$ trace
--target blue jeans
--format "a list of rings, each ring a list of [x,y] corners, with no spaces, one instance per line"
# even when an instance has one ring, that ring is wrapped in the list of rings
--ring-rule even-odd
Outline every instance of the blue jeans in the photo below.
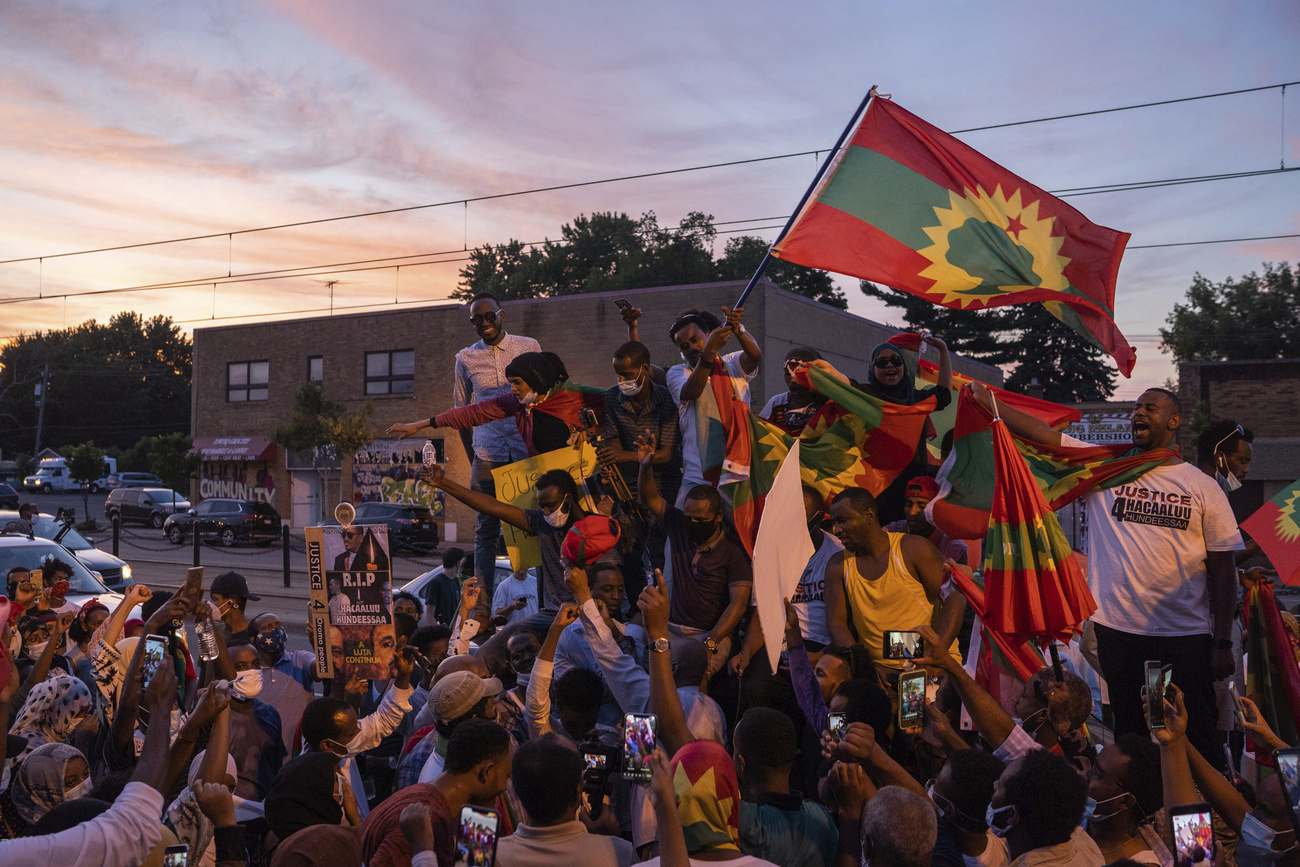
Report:
[[[479,512],[475,528],[474,569],[480,583],[481,592],[490,603],[494,588],[495,564],[498,548],[498,541],[501,531],[500,521],[497,517]],[[475,458],[472,464],[470,487],[473,491],[495,498],[495,484],[492,471],[510,462],[497,462]]]

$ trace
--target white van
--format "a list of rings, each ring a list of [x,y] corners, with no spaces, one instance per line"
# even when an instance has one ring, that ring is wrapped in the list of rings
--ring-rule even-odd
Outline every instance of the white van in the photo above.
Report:
[[[77,483],[73,481],[68,472],[67,461],[63,458],[46,458],[41,460],[37,473],[24,479],[23,487],[30,492],[48,493],[79,490]],[[90,482],[89,489],[92,494],[107,488],[107,477],[117,472],[116,459],[109,457],[104,457],[104,473],[100,478]]]

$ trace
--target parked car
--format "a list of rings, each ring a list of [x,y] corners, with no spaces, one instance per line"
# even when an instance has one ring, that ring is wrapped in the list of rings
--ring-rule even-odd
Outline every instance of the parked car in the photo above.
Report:
[[[197,531],[200,537],[218,540],[227,547],[235,545],[237,541],[253,541],[259,544],[269,544],[281,536],[281,518],[273,507],[264,502],[221,498],[210,498],[201,502],[194,508],[173,514],[166,518],[163,528],[168,539],[175,544],[183,544],[189,533]]]
[[[111,522],[116,514],[122,523],[141,523],[157,528],[162,528],[168,515],[188,511],[192,506],[185,497],[170,489],[159,488],[118,487],[110,491],[104,506],[106,518]]]
[[[35,537],[55,541],[66,549],[87,568],[99,574],[105,584],[116,589],[121,589],[133,583],[131,566],[123,560],[97,548],[87,539],[70,526],[57,521],[49,514],[39,513],[33,520],[33,529]],[[0,511],[0,527],[7,525],[9,521],[19,519],[18,512]]]
[[[387,526],[390,545],[393,550],[403,547],[427,553],[437,548],[439,541],[439,532],[430,510],[425,507],[411,504],[380,502],[365,502],[357,505],[353,525],[375,525],[382,524]]]
[[[18,492],[11,486],[5,483],[0,483],[0,508],[12,510],[16,510],[19,508],[20,500]]]
[[[39,569],[45,562],[55,557],[69,563],[74,573],[69,580],[70,591],[64,599],[79,608],[92,598],[96,597],[111,610],[123,599],[121,593],[108,589],[78,558],[70,556],[68,550],[55,542],[41,538],[33,538],[23,534],[0,534],[0,575],[7,575],[12,568],[19,566],[29,570]]]
[[[106,482],[107,489],[114,490],[120,487],[135,488],[160,488],[164,486],[163,480],[152,474],[139,472],[124,472],[108,475]]]

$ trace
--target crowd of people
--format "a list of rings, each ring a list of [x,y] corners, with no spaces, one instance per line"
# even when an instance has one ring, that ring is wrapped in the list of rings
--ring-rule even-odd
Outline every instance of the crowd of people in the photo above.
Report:
[[[924,517],[939,489],[923,437],[910,467],[883,491],[803,489],[806,534],[813,552],[788,603],[775,671],[753,599],[753,566],[707,465],[718,393],[744,400],[764,358],[737,309],[686,311],[667,327],[682,361],[660,368],[637,337],[642,311],[624,308],[630,340],[612,350],[613,387],[597,389],[571,382],[560,356],[506,330],[506,311],[486,294],[468,306],[480,340],[457,355],[454,407],[390,430],[405,437],[431,426],[461,429],[473,472],[463,481],[428,466],[422,478],[479,512],[474,551],[444,550],[442,572],[420,596],[394,595],[396,648],[388,679],[366,681],[337,661],[333,679],[319,681],[312,652],[288,650],[286,628],[235,571],[172,593],[132,584],[118,603],[71,606],[53,593],[61,563],[47,562],[41,581],[14,569],[1,604],[0,709],[9,733],[0,748],[0,864],[129,867],[181,857],[188,867],[477,865],[603,867],[731,862],[738,867],[894,867],[1036,865],[1300,864],[1290,798],[1275,774],[1248,784],[1231,764],[1216,686],[1242,668],[1235,554],[1246,550],[1223,491],[1249,470],[1248,433],[1227,433],[1196,466],[1174,456],[1125,485],[1091,491],[1088,574],[1098,607],[1076,652],[997,698],[965,663],[974,629],[960,577],[979,570],[963,541],[950,539]],[[875,347],[866,382],[849,381],[813,349],[792,349],[784,359],[787,389],[758,414],[796,437],[828,403],[798,373],[811,364],[884,402],[949,401],[952,371],[943,341],[926,335],[939,357],[937,386],[921,390],[897,345]],[[603,423],[599,469],[585,480],[557,470],[537,477],[535,510],[496,500],[491,469],[588,437],[590,413]],[[1132,410],[1133,446],[1141,452],[1169,448],[1184,416],[1176,394],[1150,388]],[[537,539],[541,564],[495,585],[495,563],[502,521]],[[1149,728],[1141,667],[1151,659],[1172,667],[1160,728]],[[1083,446],[1033,417],[1002,406],[1005,423],[1021,437],[1053,446]],[[1241,725],[1257,745],[1287,747],[1247,696]],[[1214,821],[1207,827],[1171,824],[1170,810],[1203,802]],[[215,659],[196,659],[196,633],[215,635]],[[1107,714],[1094,694],[1104,683]]]

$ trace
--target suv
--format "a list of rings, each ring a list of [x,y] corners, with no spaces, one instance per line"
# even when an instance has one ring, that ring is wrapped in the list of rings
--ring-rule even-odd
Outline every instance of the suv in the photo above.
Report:
[[[13,487],[5,483],[0,483],[0,508],[15,510],[19,509],[19,495]]]
[[[106,480],[106,486],[110,491],[119,488],[154,488],[163,486],[163,481],[151,473],[133,472],[125,472],[108,476]]]
[[[365,502],[357,505],[353,523],[359,525],[387,525],[390,543],[394,549],[400,546],[427,553],[436,549],[439,542],[438,528],[429,509],[420,505],[380,502]]]
[[[38,513],[32,520],[34,536],[38,539],[52,540],[62,546],[86,568],[97,574],[106,585],[119,590],[133,583],[131,566],[123,560],[105,551],[101,551],[68,524],[61,523],[46,513]],[[19,519],[18,512],[0,512],[0,527],[5,527],[10,521]]]
[[[157,528],[163,528],[166,518],[171,514],[188,511],[192,506],[187,499],[176,492],[165,488],[152,488],[118,487],[110,491],[104,505],[106,518],[111,522],[116,514],[121,523],[138,522]]]
[[[184,512],[178,512],[166,518],[163,528],[168,539],[175,544],[183,544],[188,533],[197,532],[201,538],[217,539],[228,548],[240,540],[252,540],[264,546],[281,537],[281,518],[273,507],[264,502],[221,498],[211,498]]]
[[[111,610],[122,600],[121,594],[110,590],[76,558],[69,556],[67,549],[49,540],[18,534],[0,534],[0,575],[7,575],[12,568],[19,566],[29,570],[37,570],[47,561],[56,557],[68,563],[74,572],[69,580],[70,591],[65,598],[67,602],[79,608],[92,598],[96,597]]]

